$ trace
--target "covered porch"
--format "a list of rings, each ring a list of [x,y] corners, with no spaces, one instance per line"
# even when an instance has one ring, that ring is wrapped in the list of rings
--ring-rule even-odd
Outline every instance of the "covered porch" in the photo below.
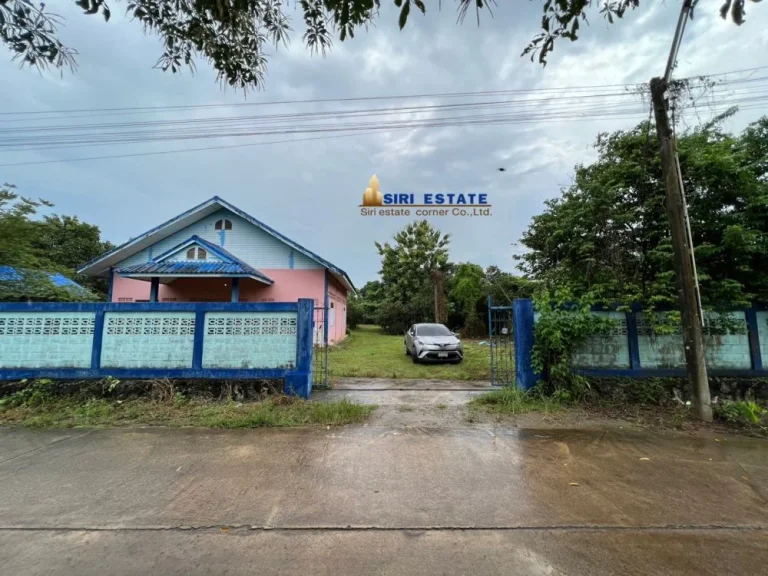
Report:
[[[273,280],[261,272],[252,268],[245,269],[242,265],[194,262],[147,263],[115,270],[113,277],[113,284],[122,280],[129,280],[123,285],[130,285],[130,295],[119,299],[124,301],[145,302],[250,302],[268,300],[259,297],[259,293],[265,293],[274,284]],[[121,290],[120,294],[126,294],[125,290]]]

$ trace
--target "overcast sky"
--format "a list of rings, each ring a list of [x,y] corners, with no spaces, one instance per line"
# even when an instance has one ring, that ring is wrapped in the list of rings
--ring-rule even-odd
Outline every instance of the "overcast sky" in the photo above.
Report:
[[[358,287],[376,277],[380,265],[373,241],[386,241],[410,219],[361,217],[358,206],[370,175],[377,173],[383,192],[485,192],[494,206],[492,218],[431,218],[433,224],[452,235],[451,258],[514,271],[515,245],[532,216],[542,211],[542,203],[571,181],[574,164],[594,159],[593,142],[598,132],[630,127],[647,117],[647,112],[634,118],[600,119],[493,126],[433,128],[324,140],[168,155],[0,168],[0,180],[16,184],[21,194],[52,200],[58,213],[75,215],[100,227],[105,237],[118,244],[216,194],[345,269]],[[294,41],[271,55],[265,90],[247,95],[220,87],[208,65],[200,61],[197,74],[174,75],[151,68],[162,50],[158,38],[145,35],[139,25],[123,17],[120,3],[113,0],[111,21],[81,15],[72,1],[49,2],[67,20],[60,37],[79,52],[76,74],[20,69],[0,50],[0,82],[3,87],[3,112],[250,102],[599,85],[643,82],[662,73],[680,6],[678,1],[643,0],[641,8],[610,28],[595,12],[578,43],[560,42],[545,69],[518,55],[541,24],[540,2],[500,2],[491,19],[486,12],[478,29],[473,18],[458,26],[451,1],[423,16],[413,10],[405,31],[399,31],[391,0],[385,0],[380,19],[366,32],[361,30],[353,40],[337,44],[325,57],[311,56],[302,45],[300,23],[294,18]],[[701,0],[682,47],[676,77],[715,73],[768,65],[768,5],[748,3],[746,23],[740,28],[716,16],[721,0]],[[223,139],[0,154],[0,163],[7,163],[243,143],[252,139]],[[254,108],[199,110],[179,117],[254,114]],[[760,115],[760,109],[741,112],[725,126],[737,131]],[[282,106],[284,112],[339,109],[343,104]],[[418,104],[442,102],[438,97]]]

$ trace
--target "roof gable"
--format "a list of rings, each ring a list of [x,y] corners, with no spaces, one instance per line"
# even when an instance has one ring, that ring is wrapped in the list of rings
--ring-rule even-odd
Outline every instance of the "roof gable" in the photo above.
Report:
[[[128,266],[154,260],[153,247],[162,247],[164,253],[170,248],[164,241],[174,234],[183,234],[182,231],[205,218],[209,218],[217,212],[225,210],[263,232],[291,251],[291,262],[300,259],[315,263],[321,267],[327,268],[347,289],[354,290],[354,286],[346,273],[341,269],[224,200],[216,196],[209,200],[125,243],[84,265],[77,272],[90,275],[107,275],[113,266]],[[148,251],[149,255],[139,254],[143,251]],[[172,244],[178,244],[178,238]]]
[[[197,247],[204,249],[206,252],[206,260],[211,261],[222,261],[230,263],[234,261],[232,255],[228,253],[216,246],[204,240],[198,236],[194,235],[163,253],[153,258],[151,262],[158,263],[165,261],[183,261],[188,260],[187,256],[187,252],[190,248]]]

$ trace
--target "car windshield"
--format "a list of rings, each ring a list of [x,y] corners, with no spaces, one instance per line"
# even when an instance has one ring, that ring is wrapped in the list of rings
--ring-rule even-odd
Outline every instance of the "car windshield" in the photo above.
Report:
[[[421,325],[416,328],[416,335],[421,336],[448,336],[452,334],[445,326],[438,324],[431,324],[429,325]]]

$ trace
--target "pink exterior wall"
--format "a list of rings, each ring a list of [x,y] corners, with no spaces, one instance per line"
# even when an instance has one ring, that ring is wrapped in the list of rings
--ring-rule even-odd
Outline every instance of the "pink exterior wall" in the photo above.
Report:
[[[346,329],[347,301],[346,290],[331,275],[329,278],[329,306],[333,307],[329,311],[329,342],[334,342],[342,340],[346,337]],[[332,315],[333,320],[330,319]]]
[[[310,298],[314,300],[316,307],[322,307],[324,301],[325,269],[265,269],[261,271],[274,280],[274,284],[269,286],[251,279],[240,279],[240,302],[295,302],[300,298]],[[229,302],[231,297],[231,278],[180,278],[168,284],[160,284],[158,296],[159,301],[170,299],[177,302],[218,301]],[[346,335],[346,290],[331,277],[329,284],[329,300],[333,305],[334,323],[329,322],[329,342],[341,341]],[[150,299],[150,282],[114,276],[112,294],[112,302],[146,300]]]

